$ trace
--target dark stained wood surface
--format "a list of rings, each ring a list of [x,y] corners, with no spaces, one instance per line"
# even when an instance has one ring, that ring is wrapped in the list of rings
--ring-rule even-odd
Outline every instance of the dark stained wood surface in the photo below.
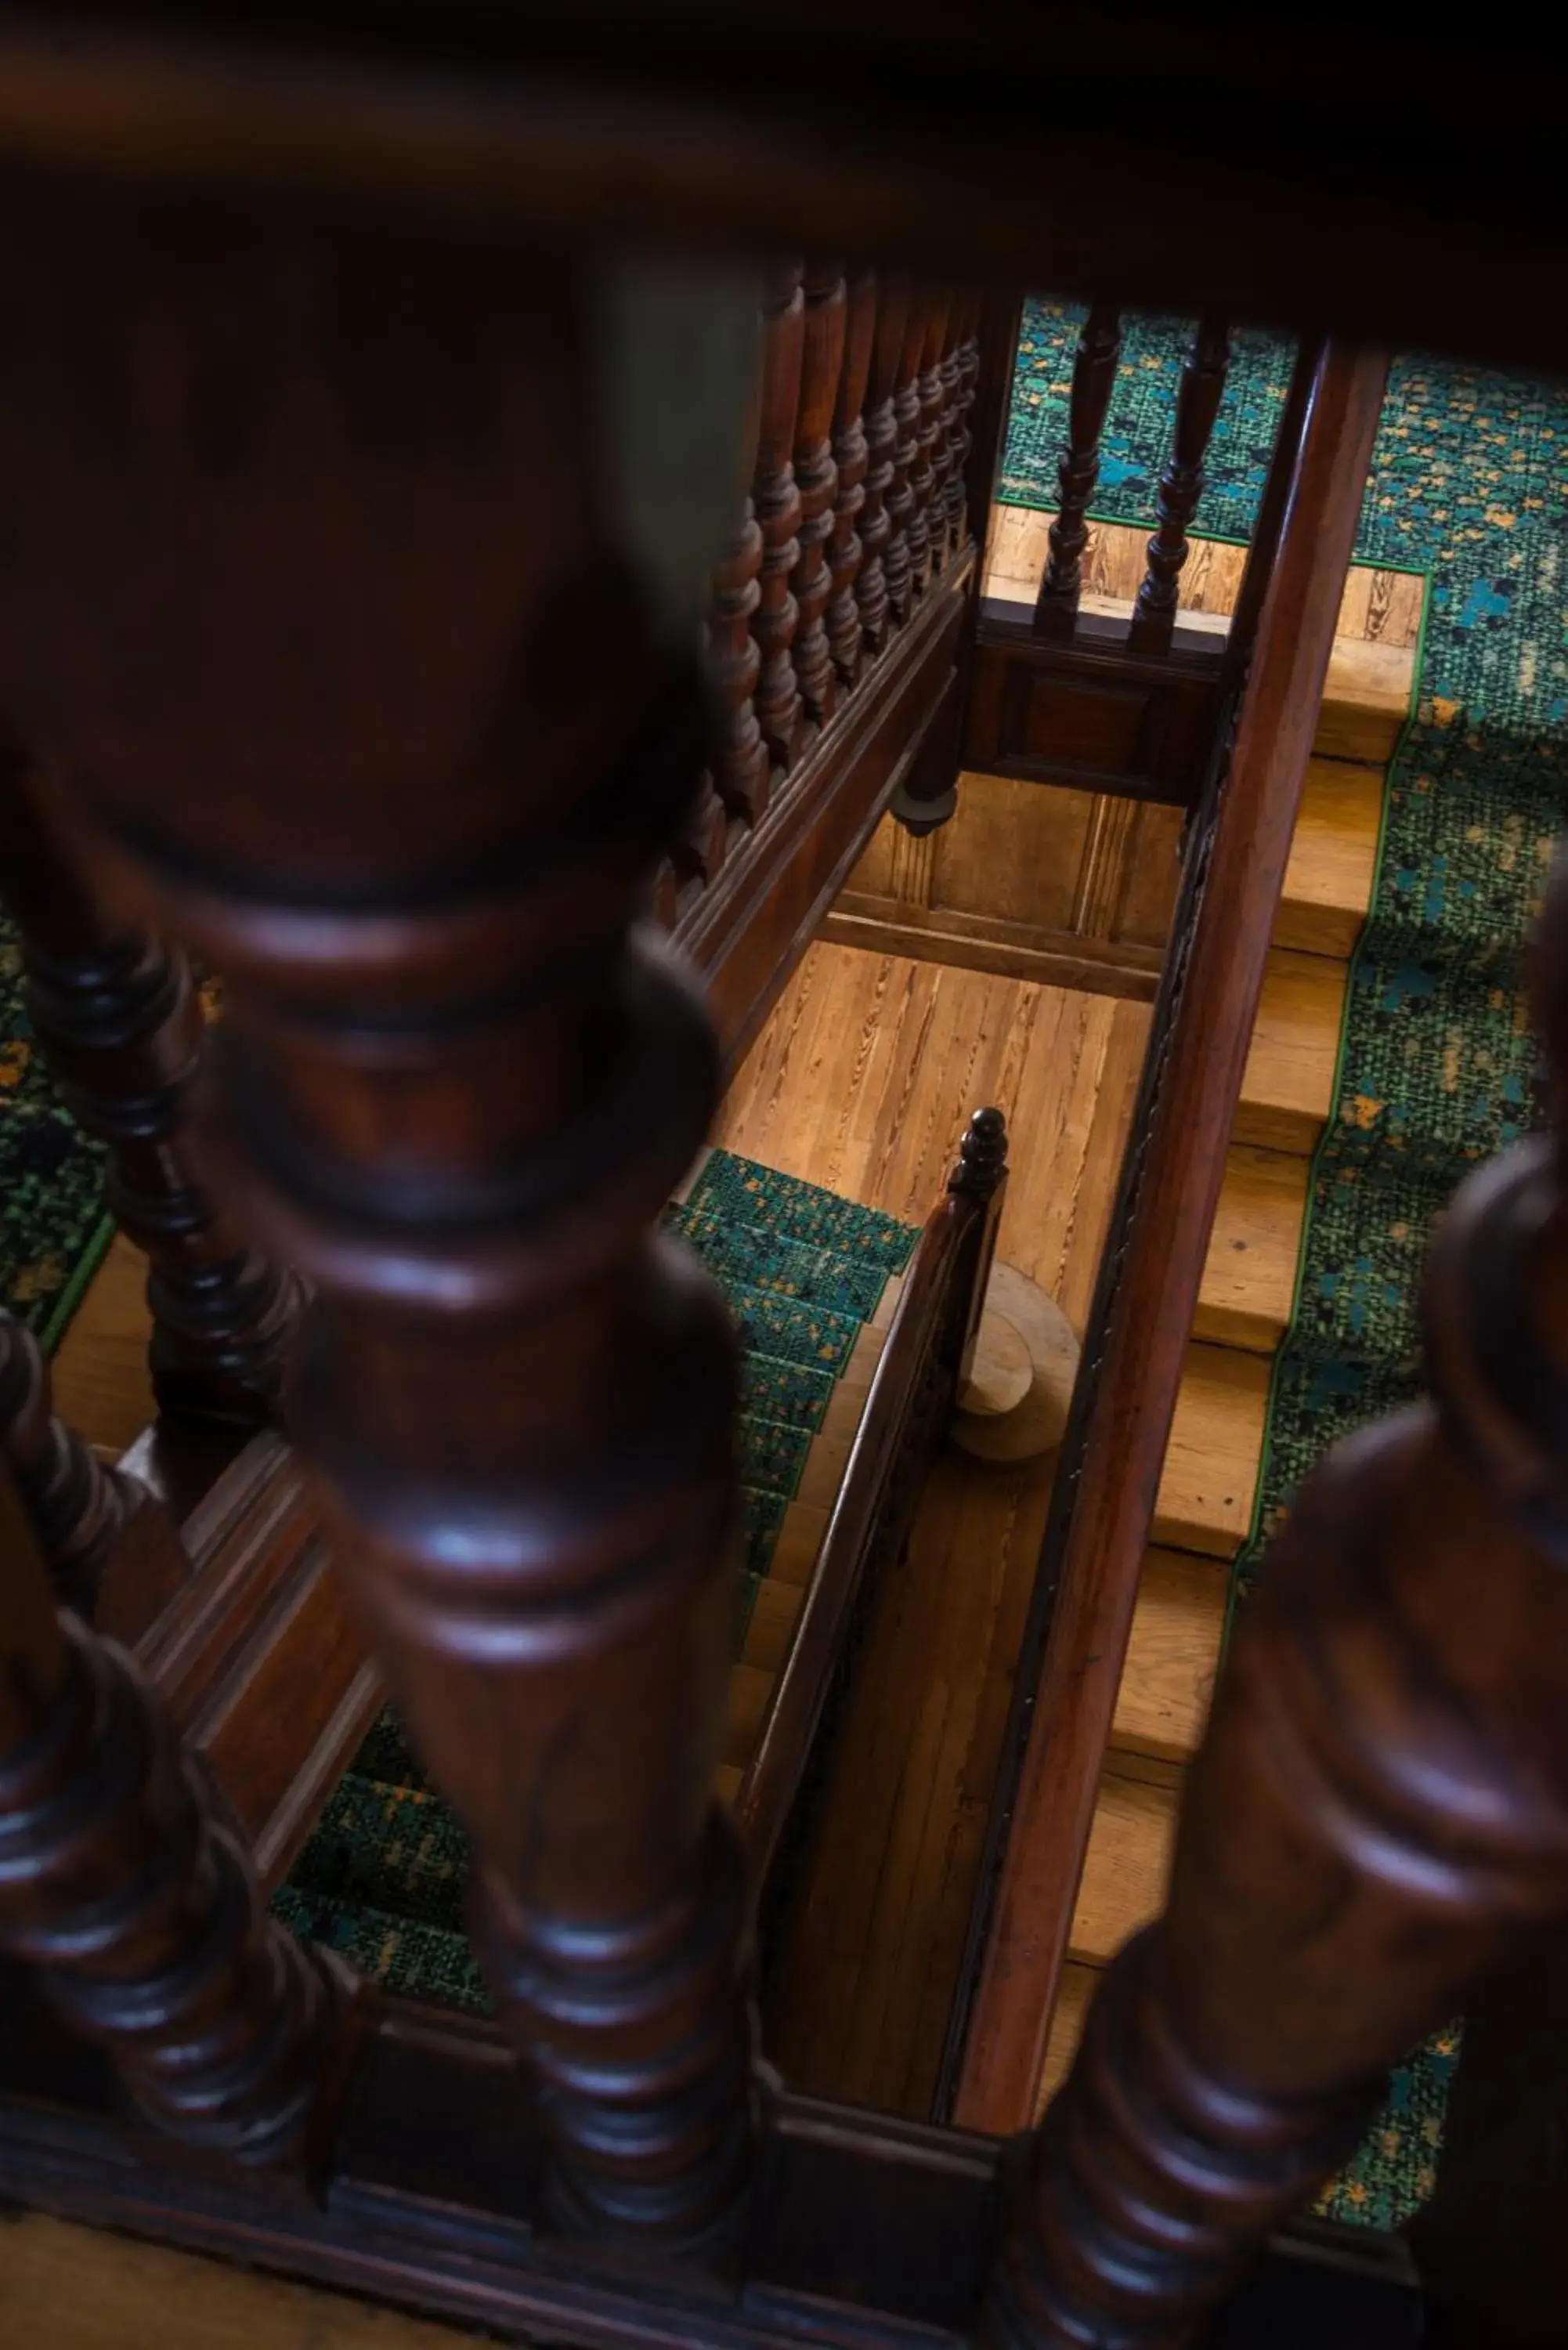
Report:
[[[832,430],[844,360],[846,300],[842,264],[834,259],[808,264],[803,280],[804,310],[799,401],[794,421],[794,473],[801,501],[796,536],[799,556],[791,583],[799,619],[792,653],[805,706],[820,725],[831,718],[836,699],[836,681],[824,619],[835,588],[827,547],[834,532],[837,471],[832,442]]]
[[[836,1677],[841,1673],[872,1555],[898,1556],[916,1497],[916,1481],[964,1377],[983,1300],[1005,1189],[1005,1128],[998,1111],[981,1110],[966,1130],[944,1200],[928,1221],[911,1262],[767,1720],[735,1803],[754,1868],[765,1878],[799,1790]]]
[[[91,1622],[100,1586],[131,1507],[134,1489],[99,1461],[53,1413],[48,1368],[34,1335],[7,1311],[0,1311],[0,1451],[7,1458],[58,1601]]]
[[[800,615],[791,584],[801,554],[798,535],[803,509],[794,463],[804,351],[805,297],[802,289],[803,265],[794,264],[774,270],[763,303],[763,352],[756,471],[753,485],[753,504],[763,541],[759,601],[751,624],[762,660],[753,699],[757,719],[772,758],[785,772],[794,764],[805,715],[793,655]]]

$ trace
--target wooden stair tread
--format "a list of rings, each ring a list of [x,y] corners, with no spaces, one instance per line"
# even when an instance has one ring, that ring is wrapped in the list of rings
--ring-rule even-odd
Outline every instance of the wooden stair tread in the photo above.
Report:
[[[1347,979],[1345,964],[1320,955],[1274,948],[1270,952],[1232,1134],[1233,1142],[1306,1156],[1313,1151],[1330,1111]]]
[[[1066,2075],[1080,2040],[1089,2002],[1099,1980],[1099,1969],[1071,1960],[1063,1966],[1055,2006],[1049,2029],[1046,2053],[1037,2093],[1035,2118],[1041,2114]]]
[[[1384,767],[1316,756],[1310,762],[1273,932],[1274,946],[1346,960],[1355,949],[1371,900],[1385,785]]]
[[[1208,1556],[1156,1546],[1146,1555],[1111,1736],[1111,1748],[1184,1762],[1196,1752],[1207,1716],[1221,1655],[1229,1577],[1222,1563]]]
[[[1179,1795],[1173,1775],[1168,1783],[1134,1777],[1112,1766],[1103,1777],[1071,1931],[1068,1957],[1091,1967],[1103,1967],[1134,1932],[1157,1914],[1162,1905],[1174,1837]]]
[[[1262,1447],[1270,1371],[1268,1360],[1255,1354],[1199,1344],[1189,1347],[1158,1494],[1152,1532],[1156,1544],[1224,1558],[1233,1557],[1249,1532]]]
[[[1310,1180],[1310,1160],[1303,1156],[1241,1146],[1230,1151],[1193,1323],[1193,1336],[1198,1339],[1265,1354],[1277,1348],[1289,1321]]]

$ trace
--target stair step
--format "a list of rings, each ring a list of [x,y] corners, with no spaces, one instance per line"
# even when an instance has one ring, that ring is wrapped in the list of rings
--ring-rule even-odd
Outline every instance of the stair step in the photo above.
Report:
[[[1152,1532],[1157,1546],[1190,1551],[1223,1560],[1235,1556],[1250,1528],[1263,1440],[1271,1366],[1263,1357],[1231,1348],[1198,1344],[1189,1349],[1158,1494]]]
[[[1081,2038],[1088,2005],[1099,1980],[1099,1969],[1071,1960],[1064,1965],[1050,2027],[1045,2058],[1037,2092],[1036,2120],[1064,2079]]]
[[[1103,1967],[1134,1932],[1152,1918],[1162,1906],[1177,1820],[1179,1773],[1172,1769],[1158,1778],[1151,1763],[1148,1776],[1134,1776],[1125,1765],[1111,1764],[1103,1777],[1070,1935],[1069,1958],[1090,1966]]]
[[[1331,1107],[1347,978],[1347,966],[1325,956],[1275,948],[1270,952],[1232,1134],[1232,1142],[1303,1156],[1313,1152]]]
[[[1347,961],[1358,942],[1371,900],[1385,785],[1385,768],[1316,756],[1310,762],[1273,931],[1273,945]]]
[[[1146,1555],[1111,1735],[1112,1750],[1183,1762],[1196,1752],[1206,1719],[1220,1663],[1227,1602],[1228,1575],[1220,1561],[1187,1552],[1152,1546]]]
[[[1197,1339],[1269,1355],[1278,1347],[1289,1321],[1310,1180],[1310,1159],[1301,1156],[1240,1147],[1230,1151],[1191,1332]]]

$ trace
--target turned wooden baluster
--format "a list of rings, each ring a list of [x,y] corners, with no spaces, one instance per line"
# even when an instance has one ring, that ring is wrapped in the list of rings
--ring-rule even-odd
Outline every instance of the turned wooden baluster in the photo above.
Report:
[[[846,300],[842,263],[835,260],[809,265],[804,277],[803,355],[794,459],[802,507],[798,534],[799,557],[792,583],[800,619],[793,651],[802,697],[811,715],[823,724],[832,715],[836,695],[836,673],[824,619],[835,587],[827,550],[835,530],[837,474],[831,437],[845,350]]]
[[[869,561],[856,523],[867,508],[869,454],[864,415],[877,314],[877,288],[875,273],[864,270],[848,292],[843,360],[834,416],[833,453],[838,475],[829,557],[834,595],[825,620],[835,665],[846,688],[855,685],[862,658],[863,609],[857,599],[863,566]],[[886,590],[881,587],[884,615]]]
[[[1096,1996],[1074,2069],[1034,2137],[992,2304],[988,2339],[1017,2345],[1187,2344],[1279,2219],[1306,2199],[1351,2148],[1381,2097],[1387,2066],[1462,2010],[1467,1991],[1568,1917],[1568,1486],[1561,1435],[1568,1411],[1568,1201],[1562,1139],[1528,1140],[1465,1183],[1440,1229],[1428,1269],[1425,1311],[1433,1398],[1337,1445],[1303,1488],[1243,1614],[1185,1797],[1166,1913],[1118,1955]],[[1568,889],[1560,872],[1548,908],[1542,1002],[1560,1106],[1568,1068]]]
[[[36,1967],[44,1993],[67,2023],[104,2048],[133,2099],[159,2127],[248,2163],[304,2161],[328,2116],[344,2073],[347,1976],[268,1918],[247,1855],[213,1816],[207,1793],[161,1705],[127,1655],[57,1609],[43,1558],[8,1463],[0,1458],[0,1953]]]
[[[908,546],[900,526],[896,530],[891,503],[897,487],[896,454],[898,441],[895,397],[908,318],[910,287],[908,276],[894,273],[878,278],[866,423],[867,455],[865,504],[858,523],[863,556],[855,592],[867,649],[875,655],[886,642],[890,604],[897,614],[898,592],[908,608]]]
[[[0,1309],[0,1451],[8,1459],[19,1492],[30,1513],[58,1599],[90,1622],[101,1577],[134,1500],[125,1481],[99,1460],[78,1436],[53,1415],[49,1370],[35,1336],[7,1311]]]
[[[0,733],[0,897],[20,933],[31,1022],[73,1117],[109,1147],[106,1202],[123,1229],[149,1255],[152,1385],[164,1409],[223,1419],[256,1420],[275,1410],[297,1304],[296,1284],[247,1250],[198,1180],[188,1129],[190,1094],[202,1037],[203,1020],[184,959],[103,910],[48,805],[49,782]]]
[[[895,356],[892,408],[896,432],[891,479],[886,498],[892,528],[885,561],[889,598],[896,620],[901,623],[908,617],[918,571],[919,545],[916,490],[913,478],[919,464],[920,420],[918,370],[923,347],[924,321],[923,296],[916,285],[908,283],[899,348]]]
[[[926,568],[921,587],[940,577],[945,564],[947,550],[947,480],[951,457],[944,424],[948,386],[942,371],[954,306],[950,289],[934,292],[930,299],[919,386],[921,411],[921,479],[929,478],[921,504],[926,530]]]
[[[942,364],[943,401],[942,421],[947,450],[945,493],[947,541],[950,556],[961,554],[968,539],[966,470],[972,444],[967,420],[979,368],[978,327],[979,296],[964,295],[955,297]]]
[[[755,717],[773,759],[787,772],[796,757],[805,712],[792,653],[798,626],[798,608],[790,585],[798,562],[802,502],[793,462],[803,366],[805,307],[802,265],[795,263],[774,271],[763,297],[763,352],[757,463],[753,489],[753,506],[763,542],[759,599],[751,623],[761,658],[754,699]]]
[[[924,400],[922,395],[925,359],[936,296],[930,287],[917,282],[912,294],[895,409],[899,432],[895,487],[895,512],[900,492],[908,485],[903,525],[909,549],[909,596],[919,596],[928,585],[930,572],[930,546],[928,511],[933,485]]]
[[[1203,462],[1224,389],[1230,356],[1230,329],[1222,320],[1200,320],[1183,364],[1178,392],[1172,455],[1160,482],[1157,529],[1147,544],[1147,566],[1132,618],[1129,644],[1136,652],[1159,653],[1170,646],[1177,613],[1179,577],[1188,556],[1187,532],[1204,487]]]
[[[659,868],[655,891],[655,916],[665,929],[672,929],[690,902],[716,879],[723,866],[729,841],[729,817],[710,775],[703,774],[693,812],[678,831],[665,863]]]
[[[251,1229],[313,1284],[290,1380],[296,1439],[403,1718],[474,1843],[473,1929],[502,2014],[538,2086],[547,2210],[559,2226],[711,2243],[743,2209],[754,2128],[748,1905],[738,1837],[711,1793],[732,1650],[739,1509],[732,1445],[736,1349],[722,1299],[656,1220],[702,1139],[717,1093],[716,1049],[696,985],[638,921],[650,872],[696,788],[705,733],[694,625],[648,607],[599,501],[613,477],[591,284],[533,245],[423,228],[407,216],[318,215],[308,241],[271,207],[215,196],[200,239],[171,248],[119,189],[5,246],[0,277],[16,363],[0,374],[0,431],[29,455],[0,544],[0,685],[71,754],[105,870],[223,973],[227,996],[212,1062],[209,1147]],[[207,434],[169,425],[181,385],[192,401],[242,395],[213,469]],[[670,571],[700,576],[713,550],[672,548]],[[145,661],[147,614],[178,660]]]
[[[724,548],[713,574],[713,593],[706,635],[708,667],[717,709],[711,785],[722,808],[753,827],[766,809],[770,773],[769,757],[753,703],[763,660],[753,626],[762,596],[758,582],[763,557],[763,545],[752,498],[746,497],[739,529]]]
[[[1049,531],[1047,561],[1034,610],[1033,628],[1038,634],[1059,641],[1072,639],[1082,591],[1082,564],[1088,539],[1087,512],[1098,477],[1100,441],[1122,349],[1121,319],[1114,306],[1091,306],[1075,349],[1070,401],[1067,445],[1058,463],[1059,508]]]

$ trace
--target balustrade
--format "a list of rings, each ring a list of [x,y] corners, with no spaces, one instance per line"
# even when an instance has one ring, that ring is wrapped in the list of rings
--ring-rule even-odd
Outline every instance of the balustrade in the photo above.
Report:
[[[1132,617],[1128,648],[1141,653],[1163,653],[1170,645],[1177,614],[1179,577],[1189,555],[1187,534],[1202,493],[1204,460],[1225,386],[1230,355],[1230,330],[1225,322],[1208,317],[1199,322],[1183,364],[1178,390],[1171,459],[1163,473],[1157,505],[1157,528],[1147,546],[1147,567]]]
[[[802,698],[809,713],[822,725],[831,717],[836,702],[836,673],[824,619],[835,587],[827,552],[835,529],[837,473],[831,436],[843,364],[846,332],[846,290],[842,265],[836,260],[810,265],[803,280],[802,360],[794,458],[801,506],[797,536],[799,559],[791,583],[799,617],[793,651]]]
[[[800,618],[791,584],[800,556],[798,535],[803,511],[794,463],[804,351],[805,297],[802,289],[803,265],[797,263],[774,272],[763,301],[763,351],[757,460],[752,499],[763,542],[759,598],[751,624],[761,658],[753,711],[772,759],[786,773],[795,761],[805,713],[793,652]]]
[[[58,1610],[43,1556],[5,1453],[28,1450],[28,1437],[7,1432],[0,1451],[0,1954],[31,1964],[48,2002],[77,2033],[103,2047],[134,2101],[161,2129],[248,2163],[295,2164],[306,2160],[341,2080],[348,1982],[334,1962],[299,1945],[265,1914],[248,1856],[214,1814],[206,1787],[151,1690],[124,1653]]]
[[[76,1433],[53,1415],[49,1371],[35,1336],[8,1312],[0,1308],[0,1442],[30,1516],[58,1600],[90,1623],[100,1583],[134,1500],[128,1485],[115,1471],[102,1464]]]
[[[109,915],[84,876],[75,845],[62,836],[50,803],[55,780],[31,770],[21,749],[0,739],[0,896],[20,935],[33,1028],[77,1121],[109,1146],[106,1205],[150,1259],[151,1367],[155,1393],[165,1410],[252,1422],[275,1413],[297,1305],[296,1284],[245,1247],[224,1213],[213,1204],[195,1166],[189,1125],[192,1088],[203,1034],[202,1014],[184,957]]]
[[[1122,348],[1121,317],[1111,306],[1094,305],[1088,312],[1075,348],[1069,412],[1068,442],[1058,464],[1059,504],[1049,531],[1047,561],[1034,611],[1034,629],[1044,637],[1068,641],[1074,633],[1082,590],[1083,558],[1088,540],[1087,513],[1098,475],[1100,440]]]

